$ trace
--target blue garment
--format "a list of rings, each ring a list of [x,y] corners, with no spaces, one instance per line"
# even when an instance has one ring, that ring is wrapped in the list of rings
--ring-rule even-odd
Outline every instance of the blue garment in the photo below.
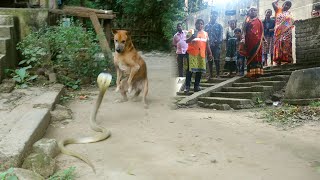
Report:
[[[212,46],[218,46],[220,47],[222,43],[223,39],[223,28],[219,23],[215,23],[213,24],[209,23],[205,26],[204,30],[208,33],[209,39],[209,45]]]
[[[275,20],[274,18],[270,18],[270,20],[265,19],[263,20],[264,32],[264,36],[267,37],[273,37],[274,35],[274,31],[269,31],[270,29],[274,29],[275,27]]]

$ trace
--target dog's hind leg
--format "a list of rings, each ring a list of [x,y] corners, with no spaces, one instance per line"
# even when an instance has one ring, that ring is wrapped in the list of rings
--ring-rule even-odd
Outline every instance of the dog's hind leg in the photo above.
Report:
[[[124,102],[128,101],[127,92],[128,85],[127,82],[127,78],[126,78],[122,80],[121,80],[119,88],[120,90],[121,96],[122,94],[122,99],[116,100],[116,102]]]
[[[148,81],[147,77],[144,81],[143,94],[143,99],[144,107],[147,108],[148,108],[148,104],[146,98],[146,97],[148,93]]]
[[[141,89],[137,89],[132,99],[132,100],[136,102],[137,101],[140,99],[138,97],[141,92]]]
[[[135,66],[131,68],[130,74],[127,82],[128,84],[128,93],[131,93],[132,89],[132,82],[133,78],[140,68],[140,65],[135,65]]]
[[[116,86],[117,86],[115,91],[118,92],[120,89],[120,85],[121,81],[120,83],[122,77],[122,73],[120,69],[118,69],[120,68],[116,66],[117,76],[116,82]]]

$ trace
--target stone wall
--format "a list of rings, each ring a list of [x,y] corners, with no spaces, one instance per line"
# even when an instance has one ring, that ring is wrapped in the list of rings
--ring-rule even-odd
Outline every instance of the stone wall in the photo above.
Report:
[[[302,63],[306,62],[317,61],[320,63],[320,17],[316,17],[318,18],[313,18],[305,20],[299,21],[296,24],[296,49],[297,63]]]
[[[0,8],[0,15],[11,15],[17,17],[18,21],[19,40],[22,39],[29,34],[34,31],[40,28],[45,26],[47,24],[48,14],[48,10],[46,9],[38,9],[32,8],[34,9],[28,8]]]

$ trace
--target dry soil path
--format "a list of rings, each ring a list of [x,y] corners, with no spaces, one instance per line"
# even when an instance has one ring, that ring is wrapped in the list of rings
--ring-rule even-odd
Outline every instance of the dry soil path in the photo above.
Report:
[[[259,119],[254,111],[216,111],[193,108],[173,110],[171,106],[173,91],[173,85],[171,79],[173,63],[173,57],[166,54],[144,54],[148,67],[150,86],[149,96],[150,104],[149,109],[144,109],[142,103],[129,101],[121,104],[113,102],[121,96],[112,89],[107,93],[97,117],[98,122],[112,131],[111,139],[97,143],[80,145],[71,145],[67,147],[87,155],[96,167],[97,173],[93,173],[89,166],[75,158],[61,154],[57,157],[58,167],[62,169],[72,166],[76,166],[77,179],[87,180],[91,179],[102,180],[203,180],[232,180],[236,179],[251,180],[320,180],[320,129],[318,125],[309,125],[288,131],[283,131],[264,123]],[[74,120],[66,125],[52,126],[48,129],[46,137],[59,139],[66,137],[84,136],[92,133],[88,126],[89,118],[98,90],[94,89],[92,91],[88,90],[89,100],[73,100],[69,105],[74,114]]]

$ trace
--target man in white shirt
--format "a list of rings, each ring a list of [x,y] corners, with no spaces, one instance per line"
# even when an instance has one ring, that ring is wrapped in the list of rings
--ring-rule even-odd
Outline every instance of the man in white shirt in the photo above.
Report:
[[[188,45],[186,42],[187,31],[186,31],[182,29],[182,25],[183,24],[179,23],[177,25],[177,32],[174,36],[173,39],[173,43],[172,43],[176,48],[177,59],[178,69],[178,75],[179,77],[183,77],[183,62],[187,57],[187,53]]]

